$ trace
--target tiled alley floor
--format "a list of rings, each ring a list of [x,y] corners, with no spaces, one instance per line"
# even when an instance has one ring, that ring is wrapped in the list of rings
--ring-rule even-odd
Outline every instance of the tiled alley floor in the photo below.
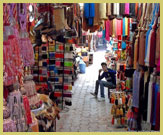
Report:
[[[73,88],[72,106],[70,107],[68,112],[63,111],[62,113],[61,111],[61,118],[57,123],[57,132],[105,132],[116,131],[114,132],[121,131],[125,131],[125,129],[123,128],[117,128],[113,125],[111,124],[111,120],[112,118],[110,113],[111,109],[111,105],[108,100],[107,96],[105,98],[107,99],[103,102],[98,102],[91,94],[90,96],[90,92],[93,92],[95,87],[95,82],[98,77],[98,71],[101,67],[101,62],[105,62],[105,61],[104,57],[105,53],[104,51],[94,52],[94,61],[93,65],[88,65],[90,66],[86,68],[86,74],[79,74],[78,79],[77,79]],[[105,90],[105,95],[107,95],[107,90],[106,92]]]

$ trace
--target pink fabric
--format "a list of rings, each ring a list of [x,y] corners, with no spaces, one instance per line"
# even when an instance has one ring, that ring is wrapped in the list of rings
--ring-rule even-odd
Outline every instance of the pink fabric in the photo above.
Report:
[[[125,14],[128,15],[129,15],[129,3],[125,3]]]
[[[102,30],[101,32],[97,32],[99,33],[97,34],[100,39],[102,36]]]
[[[118,36],[122,35],[122,20],[118,20],[117,18],[117,34]]]
[[[105,22],[106,32],[106,40],[109,41],[110,41],[110,31],[109,33],[110,29],[110,20],[108,20]]]

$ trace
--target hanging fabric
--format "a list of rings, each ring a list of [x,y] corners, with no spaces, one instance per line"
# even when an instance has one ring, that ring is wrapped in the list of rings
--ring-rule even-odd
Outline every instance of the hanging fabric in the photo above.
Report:
[[[117,20],[117,27],[116,25],[117,29],[117,35],[120,36],[122,35],[122,20],[118,20],[117,18],[116,22]]]
[[[118,17],[119,13],[119,3],[114,3],[113,15],[117,15]]]
[[[107,16],[110,16],[111,14],[111,3],[108,3],[106,4],[107,8]]]
[[[155,43],[153,42],[156,42],[155,35],[156,33],[155,32],[157,20],[157,15],[159,8],[159,4],[155,4],[154,6],[153,15],[151,23],[149,27],[149,29],[146,34],[146,38],[145,53],[145,65],[148,66],[152,66],[152,67],[154,66],[154,62],[152,60],[156,61],[155,60],[155,51],[154,54],[150,54],[150,50],[152,52],[154,51],[156,47]],[[153,35],[154,37],[151,36]],[[153,40],[150,39],[152,38]],[[154,50],[152,50],[153,48]],[[151,58],[151,62],[150,60]]]
[[[87,24],[90,26],[93,26],[93,19],[95,16],[95,4],[93,3],[85,3],[84,6],[84,16],[87,20]]]
[[[120,13],[119,14],[123,16],[125,12],[125,3],[120,3]]]
[[[123,18],[123,24],[122,22],[123,26],[123,37],[125,37],[125,28],[126,30],[125,25],[126,27],[125,22],[125,18]]]
[[[135,3],[130,3],[129,6],[130,15],[131,17],[135,17]]]
[[[100,23],[102,23],[103,25],[105,19],[106,20],[107,20],[106,11],[106,3],[99,3],[99,15]]]
[[[94,25],[99,25],[100,18],[99,17],[99,13],[100,15],[99,10],[99,3],[95,3],[95,14],[94,21]]]
[[[125,15],[129,15],[129,11],[130,7],[129,9],[129,3],[125,3]]]
[[[110,41],[110,33],[109,35],[110,31],[110,20],[108,20],[105,22],[106,34],[106,40],[109,41]]]
[[[115,37],[117,36],[116,32],[117,24],[116,19],[117,18],[113,19],[113,32],[112,36]]]

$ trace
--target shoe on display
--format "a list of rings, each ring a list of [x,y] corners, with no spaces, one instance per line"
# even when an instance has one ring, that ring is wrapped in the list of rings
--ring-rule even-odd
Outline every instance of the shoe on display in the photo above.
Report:
[[[102,97],[97,100],[100,102],[105,101],[105,98]]]
[[[96,99],[97,97],[97,95],[96,94],[91,92],[90,94],[94,96],[95,96]]]

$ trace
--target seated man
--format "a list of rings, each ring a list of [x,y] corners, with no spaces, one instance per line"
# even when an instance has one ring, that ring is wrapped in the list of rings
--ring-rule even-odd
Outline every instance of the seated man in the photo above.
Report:
[[[99,70],[99,73],[98,80],[96,81],[95,92],[90,94],[94,95],[93,96],[97,97],[98,93],[99,86],[100,84],[101,98],[98,100],[100,101],[104,101],[105,99],[104,91],[104,87],[108,87],[109,89],[117,87],[116,86],[116,71],[107,68],[107,64],[105,63],[101,63],[102,69]],[[101,80],[104,78],[107,80],[105,81]],[[103,71],[102,75],[100,75],[100,73]],[[110,90],[108,91],[109,93],[108,95],[110,95]]]

